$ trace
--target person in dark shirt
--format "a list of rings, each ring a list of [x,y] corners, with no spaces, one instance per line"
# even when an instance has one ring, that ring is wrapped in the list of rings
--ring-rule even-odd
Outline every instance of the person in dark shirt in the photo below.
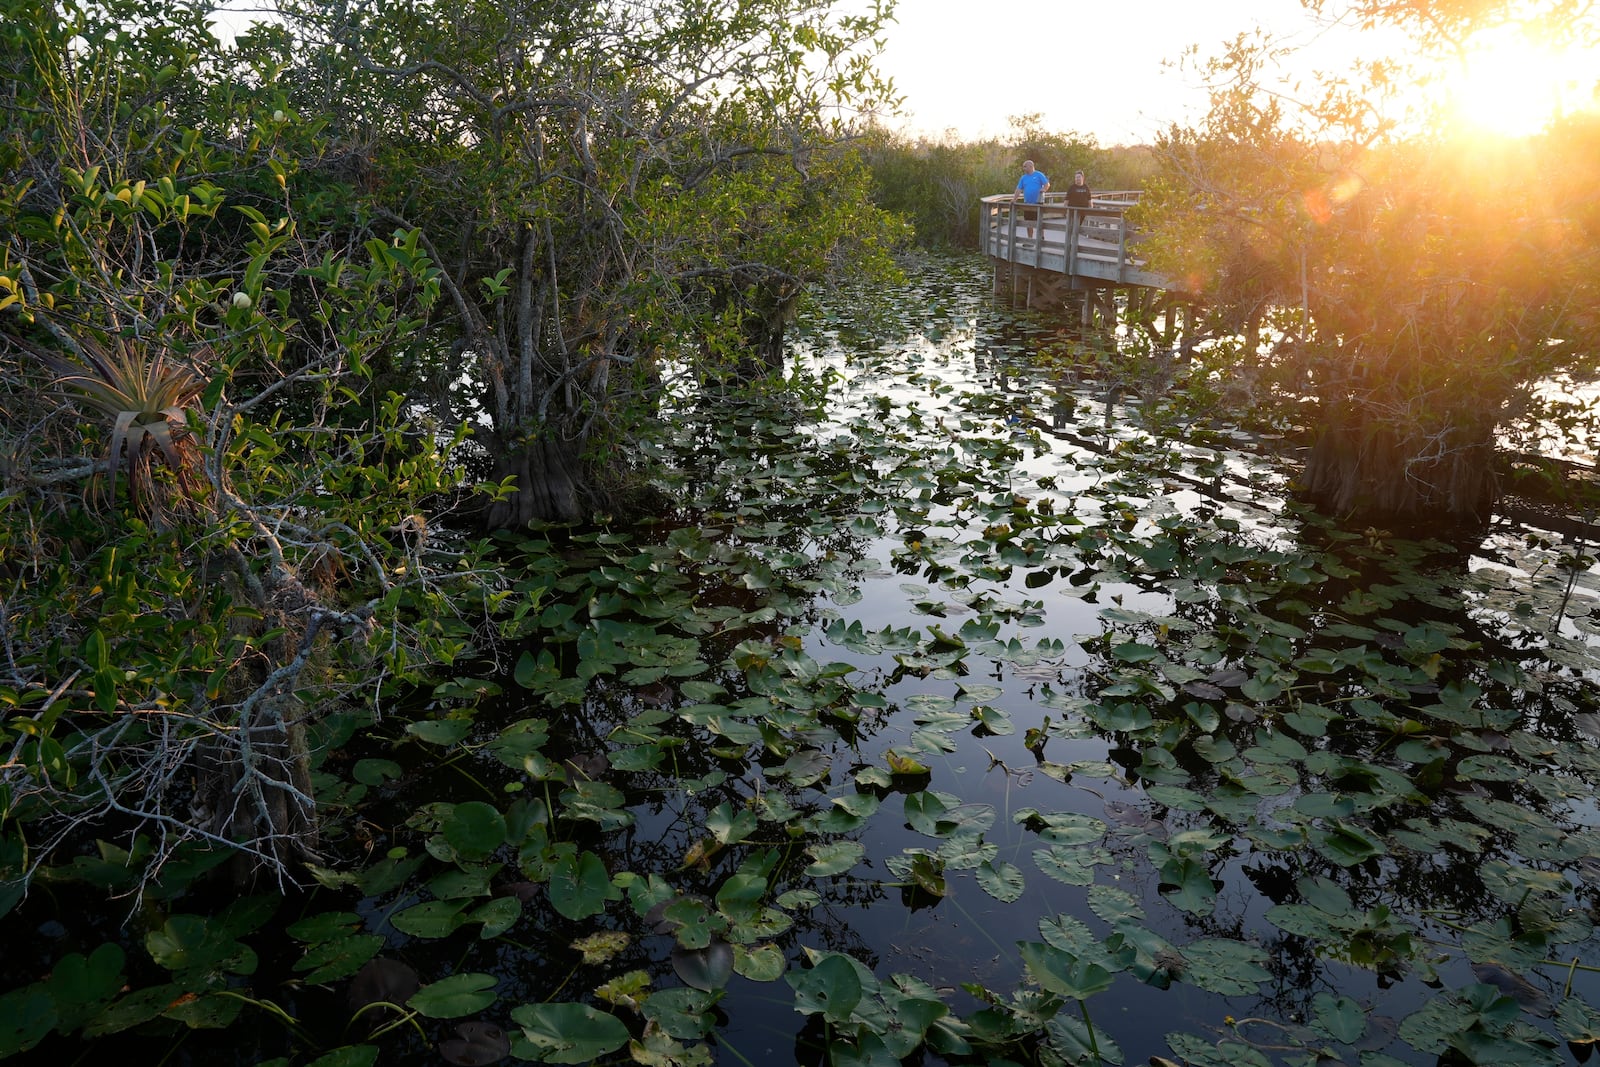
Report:
[[[1084,172],[1078,170],[1074,175],[1073,183],[1067,188],[1066,203],[1069,208],[1087,209],[1091,206],[1092,198],[1092,191],[1086,182]],[[1087,210],[1077,212],[1078,229],[1081,234],[1083,224],[1088,214]]]
[[[1084,172],[1076,171],[1072,183],[1067,192],[1067,205],[1077,207],[1090,207],[1092,196],[1090,188],[1086,183]]]

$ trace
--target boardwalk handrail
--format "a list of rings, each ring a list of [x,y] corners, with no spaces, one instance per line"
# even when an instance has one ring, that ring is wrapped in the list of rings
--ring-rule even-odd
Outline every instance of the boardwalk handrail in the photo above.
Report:
[[[1076,284],[1108,283],[1114,285],[1169,289],[1165,279],[1144,269],[1144,262],[1134,254],[1140,237],[1126,225],[1126,210],[1138,202],[1140,190],[1117,190],[1093,194],[1089,208],[1067,206],[1065,193],[1046,193],[1038,205],[1024,205],[1015,193],[996,194],[980,198],[980,250],[994,258],[1021,266],[1070,276]]]
[[[1124,209],[1137,203],[1142,195],[1142,189],[1105,191],[1092,194],[1091,206]],[[985,204],[1011,202],[1020,203],[1019,194],[1012,192],[981,197],[981,202]],[[1067,192],[1049,192],[1042,195],[1045,206],[1060,207],[1066,206]]]

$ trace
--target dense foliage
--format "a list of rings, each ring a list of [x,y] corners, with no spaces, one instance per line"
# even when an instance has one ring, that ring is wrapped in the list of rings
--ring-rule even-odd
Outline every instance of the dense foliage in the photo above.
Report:
[[[1335,513],[1419,519],[1440,514],[1483,520],[1496,500],[1495,450],[1508,441],[1525,444],[1554,427],[1592,431],[1588,406],[1550,385],[1586,384],[1600,368],[1600,322],[1594,317],[1600,229],[1593,198],[1600,122],[1592,110],[1559,118],[1538,136],[1517,140],[1461,135],[1445,125],[1399,124],[1390,98],[1407,80],[1389,61],[1287,93],[1272,80],[1280,57],[1273,43],[1242,37],[1204,68],[1214,89],[1211,112],[1198,127],[1171,129],[1156,148],[1162,169],[1140,209],[1152,230],[1146,254],[1206,304],[1219,335],[1240,337],[1231,373],[1245,375],[1314,434],[1302,484],[1309,494]],[[1419,50],[1452,49],[1473,29],[1505,16],[1498,5],[1354,4],[1367,19],[1419,27]],[[1552,20],[1579,46],[1600,40],[1593,14]]]
[[[1,546],[8,760],[0,771],[0,850],[9,907],[37,873],[99,832],[138,835],[131,862],[151,877],[185,851],[235,841],[252,864],[284,876],[317,845],[307,730],[346,699],[381,709],[389,691],[492,634],[499,583],[462,538],[472,515],[493,525],[588,514],[628,458],[629,433],[649,420],[664,375],[690,372],[701,382],[773,371],[785,325],[810,284],[884,268],[898,227],[866,201],[864,171],[843,148],[852,106],[871,106],[880,88],[867,61],[883,10],[836,19],[824,5],[786,0],[730,4],[283,5],[274,18],[216,26],[210,5],[171,5],[156,16],[131,3],[8,1],[3,10],[0,172],[0,339],[7,408]]]
[[[405,374],[422,383],[446,422],[472,420],[494,480],[511,486],[487,517],[495,527],[537,519],[576,520],[605,505],[606,474],[619,464],[609,453],[648,411],[663,361],[687,360],[700,376],[763,374],[775,367],[784,329],[809,286],[845,271],[885,270],[898,227],[866,201],[864,172],[845,145],[859,110],[877,107],[886,91],[870,65],[875,35],[891,5],[867,5],[863,14],[839,16],[817,0],[652,3],[490,0],[480,3],[283,4],[284,26],[263,24],[240,39],[240,50],[289,97],[291,115],[325,124],[323,155],[314,170],[348,173],[353,205],[376,226],[415,230],[438,264],[443,299]]]
[[[124,11],[16,3],[6,6],[0,329],[7,410],[0,552],[3,592],[5,763],[0,772],[0,839],[6,908],[17,903],[35,874],[103,831],[123,838],[138,882],[182,855],[234,843],[244,863],[283,874],[317,845],[305,736],[311,708],[448,656],[460,643],[449,617],[474,610],[470,590],[457,588],[457,558],[421,558],[430,499],[461,481],[450,458],[462,434],[413,417],[402,396],[379,385],[374,368],[419,324],[438,289],[437,271],[411,237],[366,241],[322,227],[318,206],[286,198],[282,160],[299,150],[280,109],[231,87],[233,70],[196,14],[155,24]],[[185,122],[205,112],[208,128]]]

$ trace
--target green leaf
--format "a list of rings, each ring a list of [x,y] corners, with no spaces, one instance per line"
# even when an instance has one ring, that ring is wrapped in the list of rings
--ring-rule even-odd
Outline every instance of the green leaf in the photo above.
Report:
[[[403,933],[418,937],[439,938],[447,936],[468,922],[462,913],[466,905],[463,901],[429,901],[400,911],[391,918],[392,925]]]
[[[198,916],[181,914],[170,917],[163,927],[148,934],[145,940],[146,947],[155,962],[173,972],[205,972],[222,971],[242,975],[252,974],[257,966],[257,958],[253,950],[233,938],[221,921]]]
[[[621,899],[621,891],[612,882],[602,861],[593,852],[585,851],[579,856],[567,856],[558,861],[550,877],[549,894],[551,902],[558,912],[569,919],[576,920],[603,913],[607,902]]]
[[[767,944],[751,947],[735,944],[734,948],[735,958],[735,971],[742,976],[753,981],[770,982],[782,977],[786,969],[786,962],[783,952],[775,945]]]
[[[402,777],[403,771],[399,764],[391,760],[370,758],[364,758],[356,762],[351,772],[353,778],[364,785],[377,787],[390,780],[396,780]]]
[[[1104,968],[1050,945],[1019,941],[1018,948],[1028,972],[1045,991],[1081,1001],[1110,987],[1114,976]]]
[[[1144,914],[1137,898],[1123,890],[1105,885],[1094,885],[1089,889],[1088,900],[1091,910],[1106,923],[1114,926],[1125,921],[1143,922]]]
[[[1112,863],[1112,857],[1108,851],[1098,846],[1069,848],[1061,846],[1052,846],[1047,849],[1034,850],[1032,857],[1037,867],[1048,876],[1069,885],[1088,886],[1093,885],[1095,880],[1094,870],[1095,866]]]
[[[237,1019],[244,1005],[242,1000],[231,996],[208,995],[178,997],[163,1010],[162,1015],[195,1029],[224,1029],[231,1026]]]
[[[1386,847],[1357,826],[1340,820],[1334,820],[1328,829],[1314,828],[1308,830],[1308,835],[1314,847],[1327,858],[1343,866],[1350,866],[1387,853]]]
[[[1167,899],[1182,910],[1199,915],[1209,915],[1214,908],[1218,889],[1205,864],[1194,860],[1174,858],[1161,867],[1161,891]]]
[[[695,1040],[711,1035],[715,1025],[714,1008],[718,994],[692,988],[673,988],[651,993],[641,1008],[644,1016],[671,1037],[678,1040]]]
[[[757,829],[756,813],[742,806],[736,814],[725,801],[709,814],[706,821],[707,828],[718,842],[725,845],[733,844],[745,839]]]
[[[466,972],[453,975],[422,987],[407,1001],[407,1005],[429,1018],[445,1019],[458,1018],[480,1012],[497,999],[493,990],[499,980],[491,974]]]
[[[862,984],[854,966],[847,958],[830,953],[808,970],[789,973],[784,977],[795,991],[795,1009],[805,1014],[822,1014],[828,1021],[838,1024],[846,1023],[862,996]]]
[[[723,913],[736,922],[748,922],[755,918],[758,908],[758,902],[768,889],[768,882],[765,876],[752,872],[740,871],[729,877],[719,889],[716,895],[716,904]]]
[[[1600,1042],[1600,1013],[1577,997],[1568,996],[1559,1003],[1555,1015],[1557,1032],[1572,1045],[1592,1047]]]
[[[1013,821],[1022,824],[1035,832],[1046,841],[1062,845],[1075,845],[1101,841],[1110,830],[1105,822],[1092,816],[1069,812],[1042,814],[1031,808],[1022,808],[1014,814]]]
[[[1126,1062],[1119,1046],[1106,1034],[1090,1028],[1083,1018],[1061,1013],[1046,1024],[1052,1047],[1065,1057],[1065,1063],[1092,1065],[1100,1063],[1119,1064]]]
[[[1013,865],[1002,861],[997,864],[986,861],[978,867],[976,876],[979,884],[990,895],[1007,904],[1019,900],[1024,891],[1024,880],[1022,872]]]
[[[827,754],[817,749],[804,749],[792,755],[781,765],[767,772],[772,776],[778,778],[786,778],[796,787],[802,788],[814,784],[826,778],[830,772],[831,760]]]
[[[53,1002],[56,1028],[63,1034],[71,1033],[86,1020],[97,1014],[114,999],[124,984],[123,966],[125,958],[123,950],[115,944],[107,943],[99,946],[86,958],[76,953],[69,954],[57,962],[43,985]],[[0,1009],[0,1020],[6,1016]]]
[[[807,846],[807,851],[813,858],[813,862],[805,868],[804,873],[812,877],[826,877],[842,873],[856,866],[865,855],[865,846],[858,841],[837,841]]]
[[[579,780],[562,792],[560,798],[564,807],[563,816],[599,823],[603,829],[612,830],[632,825],[634,818],[626,809],[626,799],[620,790],[606,782],[586,780]]]
[[[925,790],[907,795],[903,801],[906,820],[914,830],[929,836],[939,837],[948,832],[954,827],[947,817],[950,809],[959,804],[959,799],[945,794]]]
[[[345,937],[360,929],[364,921],[361,916],[353,912],[323,912],[297,921],[286,928],[286,932],[294,939],[313,944]]]
[[[47,1036],[56,1025],[57,1013],[52,997],[38,985],[31,985],[0,995],[0,1058],[30,1050]]]
[[[833,798],[832,804],[854,817],[864,819],[869,817],[877,811],[881,802],[874,793],[853,793]],[[864,774],[881,769],[868,767],[862,774],[858,774],[857,780],[861,781]]]
[[[492,892],[491,879],[502,867],[501,863],[481,866],[474,866],[468,869],[452,869],[444,871],[428,880],[426,884],[429,891],[434,897],[441,900],[487,896]]]
[[[480,939],[487,940],[501,936],[515,925],[522,913],[522,902],[515,897],[499,897],[482,905],[471,912],[467,917],[469,921],[483,923],[479,935]]]
[[[539,676],[541,672],[539,662],[531,651],[524,650],[519,657],[513,672],[513,676],[517,685],[523,688],[532,689],[537,688]]]
[[[379,935],[355,934],[318,943],[293,965],[294,971],[309,971],[302,980],[308,985],[324,984],[353,974],[382,949],[385,939]]]
[[[471,723],[463,719],[447,719],[443,720],[425,720],[409,723],[405,728],[406,732],[430,744],[446,747],[453,745],[465,738],[471,729]]]
[[[1366,1014],[1358,1002],[1346,996],[1337,996],[1324,992],[1317,992],[1313,998],[1314,1023],[1325,1033],[1334,1040],[1347,1044],[1355,1044],[1366,1030]]]
[[[480,801],[471,801],[453,806],[442,825],[443,835],[460,857],[469,860],[483,860],[506,842],[506,822],[500,811],[491,805]]]
[[[1181,976],[1184,981],[1210,991],[1229,996],[1248,996],[1256,993],[1260,983],[1271,980],[1272,975],[1264,965],[1268,960],[1267,954],[1258,947],[1241,942],[1217,938],[1200,940],[1181,947],[1185,962]]]
[[[584,1064],[615,1051],[627,1043],[630,1036],[627,1026],[615,1016],[582,1004],[559,1002],[519,1006],[511,1011],[511,1017],[522,1029],[521,1037],[529,1054],[525,1058],[559,1064]],[[513,1055],[519,1055],[518,1043],[513,1040]]]

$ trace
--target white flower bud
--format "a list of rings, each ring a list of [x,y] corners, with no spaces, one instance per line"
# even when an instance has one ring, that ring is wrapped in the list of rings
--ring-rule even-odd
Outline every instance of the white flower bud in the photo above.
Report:
[[[236,291],[233,295],[231,301],[233,307],[239,309],[249,309],[252,305],[252,299],[246,292],[240,291]]]
[[[273,112],[273,121],[278,122],[282,122],[286,120],[286,115],[284,111],[280,109],[278,109]]]

